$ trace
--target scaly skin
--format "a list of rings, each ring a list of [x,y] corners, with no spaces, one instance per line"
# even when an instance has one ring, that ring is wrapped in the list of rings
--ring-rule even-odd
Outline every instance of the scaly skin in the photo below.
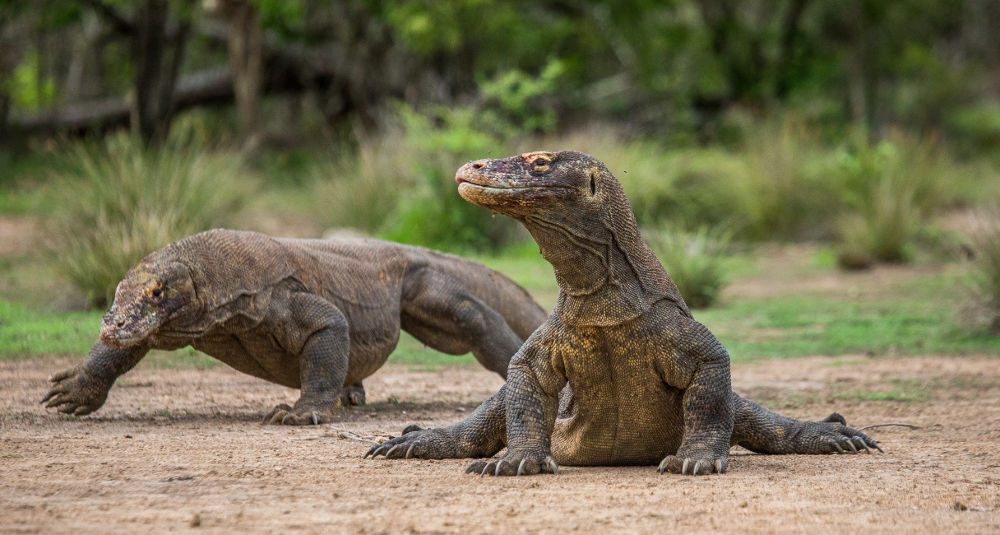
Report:
[[[442,429],[407,428],[405,435],[372,447],[365,456],[395,458],[446,458],[491,456],[507,446],[502,458],[474,462],[467,471],[497,475],[526,475],[558,471],[558,465],[657,465],[662,472],[698,475],[727,470],[729,449],[734,443],[760,453],[834,453],[879,447],[872,438],[847,426],[838,413],[816,423],[783,417],[731,392],[729,355],[707,328],[695,321],[677,289],[649,248],[641,241],[632,211],[619,183],[599,160],[578,152],[535,152],[509,158],[473,161],[458,170],[459,193],[468,201],[519,220],[534,237],[544,258],[552,264],[560,290],[558,302],[548,319],[532,334],[510,362],[506,385],[462,422]]]
[[[312,424],[327,423],[340,404],[359,405],[364,403],[363,379],[378,370],[396,346],[401,328],[432,348],[451,354],[473,353],[484,366],[506,377],[508,361],[546,315],[525,290],[501,274],[471,261],[421,248],[368,239],[311,240],[274,238],[253,232],[213,230],[191,236],[151,254],[132,267],[117,288],[114,303],[102,320],[100,338],[93,346],[86,362],[52,376],[53,387],[42,402],[62,412],[83,416],[101,407],[116,379],[136,365],[150,349],[172,350],[190,345],[247,374],[302,391],[294,406],[277,405],[264,420],[271,423]]]

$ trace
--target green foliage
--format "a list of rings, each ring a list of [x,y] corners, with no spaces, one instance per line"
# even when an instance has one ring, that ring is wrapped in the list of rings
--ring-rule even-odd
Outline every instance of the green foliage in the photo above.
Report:
[[[402,141],[403,153],[411,155],[400,167],[409,166],[402,175],[383,177],[383,187],[395,189],[400,202],[380,233],[386,239],[446,250],[495,250],[511,242],[516,232],[515,223],[507,218],[493,219],[488,211],[465,201],[458,195],[454,179],[455,171],[466,162],[478,158],[507,156],[502,140],[479,127],[482,116],[473,108],[439,108],[421,114],[407,108],[401,108]]]
[[[54,102],[56,89],[55,81],[43,73],[37,52],[32,51],[14,70],[9,79],[0,81],[0,94],[6,92],[11,98],[13,109],[28,112],[37,112],[50,106]]]
[[[557,117],[555,111],[541,102],[542,97],[553,94],[558,88],[558,83],[565,71],[565,65],[557,59],[549,62],[536,78],[518,69],[504,71],[490,80],[480,82],[480,90],[485,102],[487,117],[482,121],[486,125],[508,125],[518,132],[550,132],[557,126]],[[496,118],[491,117],[496,113]]]
[[[671,225],[658,231],[644,230],[643,235],[659,258],[667,272],[677,285],[683,297],[691,308],[705,308],[714,304],[725,281],[725,257],[731,238],[731,232],[726,228],[701,226],[693,231],[687,231],[682,225]]]
[[[947,124],[951,133],[958,142],[958,146],[968,153],[979,153],[993,151],[1000,145],[1000,103],[993,102],[978,103],[955,110],[948,118]]]
[[[177,133],[160,150],[146,150],[136,138],[121,134],[109,137],[103,143],[71,145],[57,171],[53,188],[60,210],[54,216],[55,236],[60,253],[58,259],[62,271],[73,284],[86,293],[94,306],[103,307],[112,299],[115,287],[130,266],[147,254],[185,236],[224,224],[238,211],[255,183],[241,172],[240,158],[233,155],[205,151],[189,130],[185,133]]]

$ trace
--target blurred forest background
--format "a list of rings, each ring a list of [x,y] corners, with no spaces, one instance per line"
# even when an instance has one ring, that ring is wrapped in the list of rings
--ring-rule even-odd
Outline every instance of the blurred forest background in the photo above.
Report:
[[[724,341],[752,355],[955,352],[999,352],[1000,273],[1000,3],[996,0],[714,0],[530,1],[460,0],[385,2],[354,0],[0,0],[0,218],[4,240],[31,242],[1,250],[0,348],[10,355],[79,351],[80,339],[93,337],[95,312],[66,312],[83,306],[104,307],[123,273],[144,254],[191,233],[218,225],[313,237],[338,229],[475,256],[515,277],[549,307],[556,294],[550,272],[518,225],[462,201],[454,190],[454,170],[467,160],[539,149],[587,151],[607,163],[628,192],[645,236],[691,303],[722,329]],[[719,301],[726,284],[742,281],[797,288],[786,293],[745,289]],[[840,280],[820,296],[811,283],[826,276]],[[844,296],[846,286],[864,288],[864,295]],[[859,279],[848,270],[867,270],[875,278]]]

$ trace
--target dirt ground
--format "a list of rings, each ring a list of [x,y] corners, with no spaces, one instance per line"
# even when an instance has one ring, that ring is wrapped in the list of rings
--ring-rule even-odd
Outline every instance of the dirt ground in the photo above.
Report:
[[[559,475],[488,479],[463,473],[467,460],[421,461],[362,460],[371,440],[395,434],[406,424],[442,425],[460,418],[502,384],[500,378],[474,366],[447,367],[435,372],[419,372],[391,363],[365,382],[370,406],[345,410],[333,424],[300,428],[261,425],[257,422],[274,403],[295,401],[297,392],[220,367],[208,369],[159,369],[144,363],[120,380],[99,413],[76,419],[47,413],[37,404],[46,391],[45,377],[73,361],[62,358],[0,364],[0,533],[176,532],[491,533],[657,532],[792,533],[1000,533],[1000,361],[994,357],[872,359],[858,356],[771,361],[734,366],[734,388],[791,416],[819,419],[836,408],[855,426],[892,422],[915,424],[921,429],[891,427],[872,429],[886,454],[825,456],[766,456],[733,449],[729,473],[696,478],[657,474],[654,467],[564,467]],[[896,392],[887,400],[870,400],[870,392]]]

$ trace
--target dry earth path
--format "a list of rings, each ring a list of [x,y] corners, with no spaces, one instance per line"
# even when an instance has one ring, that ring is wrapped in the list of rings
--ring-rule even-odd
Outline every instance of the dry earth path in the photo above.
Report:
[[[762,456],[734,449],[729,474],[694,478],[657,474],[654,467],[565,467],[560,475],[494,479],[463,474],[467,461],[373,461],[360,458],[373,439],[396,433],[406,424],[441,425],[461,417],[501,384],[496,376],[471,364],[422,373],[391,363],[366,382],[370,406],[347,410],[331,425],[301,428],[259,425],[257,421],[274,403],[293,401],[298,393],[224,368],[162,370],[146,363],[120,380],[106,406],[95,415],[76,419],[47,413],[37,404],[46,390],[46,375],[73,362],[62,357],[0,364],[0,533],[270,532],[357,533],[585,533],[682,531],[686,533],[1000,533],[1000,360],[995,357],[933,357],[884,360],[861,357],[812,358],[734,366],[734,388],[796,417],[820,418],[836,408],[855,426],[899,421],[922,426],[916,430],[892,427],[871,430],[887,450],[884,455]]]

